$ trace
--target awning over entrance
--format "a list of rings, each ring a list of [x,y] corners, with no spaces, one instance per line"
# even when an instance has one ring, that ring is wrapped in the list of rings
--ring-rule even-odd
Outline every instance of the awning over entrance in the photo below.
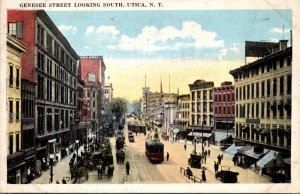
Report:
[[[173,133],[176,134],[180,131],[177,127],[176,129],[173,130]]]
[[[279,167],[286,166],[286,164],[285,164],[283,159],[282,158],[281,154],[279,152],[272,150],[270,151],[261,159],[257,162],[257,166],[261,167],[259,168],[274,167],[274,166]]]
[[[245,156],[246,155],[255,159],[259,159],[262,155],[266,154],[269,150],[267,149],[263,149],[263,152],[259,153],[254,152],[254,147],[252,147],[252,148],[245,152]]]
[[[237,153],[244,154],[246,154],[244,153],[252,148],[254,147],[252,146],[247,145],[242,147],[238,149],[237,148]]]
[[[269,134],[270,132],[270,130],[266,128],[264,129],[260,132],[260,134],[265,135]]]
[[[237,146],[234,144],[233,144],[225,150],[225,154],[226,153],[232,156],[233,156],[237,153],[237,149],[241,148],[243,146]]]
[[[200,137],[201,138],[202,137],[202,133],[196,132],[191,132],[187,135],[190,136]],[[207,138],[211,137],[212,134],[210,133],[203,133],[203,137]]]

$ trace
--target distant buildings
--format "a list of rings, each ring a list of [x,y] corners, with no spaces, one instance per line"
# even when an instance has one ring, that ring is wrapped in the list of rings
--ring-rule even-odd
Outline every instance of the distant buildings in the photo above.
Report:
[[[190,96],[189,94],[185,94],[183,95],[178,95],[177,98],[177,111],[176,118],[177,124],[183,127],[188,127],[190,123]]]
[[[236,94],[236,106],[235,111],[236,115],[235,122],[235,126],[236,138],[244,141],[271,148],[275,150],[282,151],[288,155],[290,154],[291,140],[291,129],[292,131],[291,120],[292,92],[292,47],[287,47],[287,41],[279,41],[277,50],[274,50],[266,55],[258,56],[259,59],[229,72],[234,77]]]
[[[113,86],[111,82],[110,83],[110,79],[109,76],[106,85],[105,83],[104,90],[104,111],[103,120],[105,119],[109,119],[110,116],[109,115],[111,114],[109,108],[111,101],[112,103],[113,95]]]

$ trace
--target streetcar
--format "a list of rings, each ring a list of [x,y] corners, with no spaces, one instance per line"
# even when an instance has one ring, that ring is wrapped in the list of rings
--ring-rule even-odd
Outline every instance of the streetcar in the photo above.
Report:
[[[150,139],[146,140],[145,147],[145,152],[148,159],[152,162],[163,162],[164,160],[164,144],[160,142],[159,138],[157,137],[155,138],[148,138]]]
[[[142,124],[128,124],[128,130],[133,132],[140,133],[145,133],[146,131],[146,125]]]

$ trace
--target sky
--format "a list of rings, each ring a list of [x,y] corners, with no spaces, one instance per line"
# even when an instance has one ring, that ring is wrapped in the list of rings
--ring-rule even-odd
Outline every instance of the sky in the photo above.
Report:
[[[245,41],[264,41],[277,42],[282,39],[290,39],[290,31],[292,27],[292,12],[288,10],[190,10],[175,10],[173,11],[46,11],[50,17],[70,43],[79,56],[89,56],[98,55],[103,56],[106,67],[106,77],[109,77],[114,89],[114,97],[123,97],[129,100],[137,100],[141,97],[146,75],[146,85],[150,87],[152,91],[160,91],[160,78],[162,79],[164,92],[169,92],[169,75],[170,77],[170,92],[175,92],[179,89],[181,95],[189,92],[188,85],[199,79],[215,82],[215,86],[219,86],[224,81],[233,81],[229,71],[244,64],[244,48]]]

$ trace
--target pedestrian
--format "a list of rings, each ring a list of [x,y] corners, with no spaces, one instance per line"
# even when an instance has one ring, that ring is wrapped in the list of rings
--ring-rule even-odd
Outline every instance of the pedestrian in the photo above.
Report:
[[[185,143],[184,146],[185,151],[187,146]]]
[[[204,155],[204,162],[206,165],[206,155]]]
[[[56,180],[56,184],[60,184],[58,180]]]
[[[216,171],[218,171],[220,163],[217,162],[216,165]]]
[[[210,156],[210,150],[208,148],[208,156]]]
[[[223,154],[221,154],[221,160],[223,160]]]
[[[66,180],[63,178],[62,181],[63,184],[67,184]]]
[[[128,161],[126,163],[126,169],[127,175],[129,175],[130,167],[130,165]]]
[[[167,156],[165,157],[167,157],[167,161],[169,161],[169,152],[167,152]]]
[[[218,163],[221,164],[221,158],[220,153],[217,158],[218,159]]]
[[[136,130],[136,135],[137,137],[138,133]]]
[[[217,164],[215,160],[214,162],[214,166],[215,174],[217,171]]]
[[[203,168],[202,173],[202,182],[206,182],[206,178],[205,171]]]

